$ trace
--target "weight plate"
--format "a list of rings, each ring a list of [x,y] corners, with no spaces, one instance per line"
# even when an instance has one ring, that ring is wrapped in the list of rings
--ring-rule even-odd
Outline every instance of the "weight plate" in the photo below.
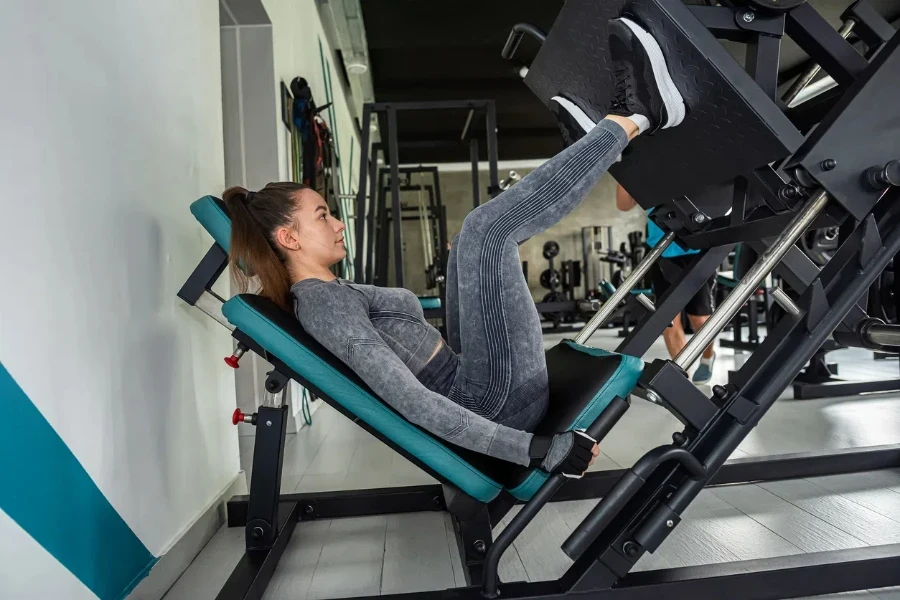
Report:
[[[551,289],[555,286],[559,286],[560,282],[560,274],[555,268],[552,272],[548,269],[545,269],[541,274],[539,280],[542,287],[546,289]]]
[[[552,241],[552,240],[545,243],[543,247],[543,257],[548,260],[555,257],[559,254],[560,249],[559,245],[556,241]]]
[[[830,260],[836,250],[838,245],[837,228],[825,228],[807,232],[800,238],[800,247],[817,266],[822,267]]]

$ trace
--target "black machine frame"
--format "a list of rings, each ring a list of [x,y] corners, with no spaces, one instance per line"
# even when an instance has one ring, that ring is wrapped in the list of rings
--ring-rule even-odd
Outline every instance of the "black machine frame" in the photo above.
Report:
[[[696,218],[703,210],[686,197],[674,200],[659,212],[669,243],[674,237],[707,250],[696,255],[652,309],[638,304],[637,323],[616,351],[641,357],[739,240],[748,240],[762,256],[748,278],[771,266],[797,294],[795,311],[782,318],[728,385],[714,387],[710,398],[689,383],[681,360],[651,362],[644,370],[635,394],[666,407],[685,425],[671,443],[649,451],[629,469],[593,473],[576,482],[552,475],[494,540],[490,529],[518,502],[505,492],[489,503],[480,503],[445,482],[438,485],[315,494],[279,495],[288,408],[262,405],[252,422],[267,424],[257,428],[250,495],[229,502],[229,525],[245,526],[247,551],[217,597],[260,599],[299,521],[317,518],[431,510],[450,511],[469,587],[397,596],[429,599],[530,598],[545,600],[583,595],[593,598],[782,598],[900,585],[900,544],[705,566],[630,573],[643,554],[656,550],[681,519],[681,513],[705,486],[900,467],[900,445],[730,461],[726,460],[831,334],[843,345],[897,350],[900,331],[870,319],[858,301],[900,249],[900,188],[886,186],[877,195],[859,174],[823,167],[817,153],[831,150],[830,129],[845,130],[850,119],[867,124],[866,97],[892,95],[898,102],[884,104],[882,111],[900,107],[900,89],[886,87],[885,74],[900,65],[900,34],[893,34],[860,0],[847,11],[863,15],[860,36],[881,50],[863,58],[804,3],[778,16],[754,11],[755,18],[745,19],[746,7],[690,7],[702,24],[718,36],[748,43],[748,69],[759,87],[774,101],[778,48],[785,31],[839,83],[843,94],[817,103],[821,123],[782,169],[763,168],[745,176],[734,186],[733,211],[728,218]],[[575,563],[556,581],[500,584],[496,573],[501,554],[547,502],[602,497],[562,546]],[[239,347],[234,357],[253,350],[274,365],[266,383],[267,392],[278,393],[293,378],[441,482],[441,477],[403,449],[355,417],[241,331],[232,330]],[[814,266],[789,237],[799,222],[814,226],[844,221],[850,214],[857,222],[824,268]],[[225,252],[215,243],[178,295],[199,308],[227,263]],[[400,224],[396,126],[396,110],[424,108],[418,103],[367,105],[363,126],[364,147],[368,146],[369,118],[376,109],[387,112],[394,225]],[[600,440],[628,407],[628,400],[616,397],[587,431]],[[876,143],[859,151],[876,169],[893,159]],[[357,239],[362,246],[367,204],[364,183],[358,195]],[[523,33],[544,36],[529,26],[516,26],[503,53],[508,56]],[[356,278],[364,276],[360,253],[356,257]],[[360,171],[373,174],[364,151]],[[489,141],[495,124],[488,104]]]
[[[375,189],[376,201],[374,214],[366,218],[376,218],[373,229],[368,230],[367,253],[367,267],[371,265],[372,275],[371,282],[375,285],[388,286],[388,261],[391,237],[397,235],[398,228],[393,225],[394,208],[388,210],[386,200],[386,192],[393,189],[393,184],[390,180],[390,169],[382,166],[378,171],[378,184]],[[398,169],[401,179],[397,192],[412,191],[422,191],[428,194],[428,210],[433,220],[432,224],[437,259],[442,271],[447,259],[447,248],[448,236],[446,224],[446,208],[442,202],[439,171],[435,166],[420,166],[418,167],[402,167]],[[422,175],[431,177],[431,183],[412,184],[413,175]],[[407,216],[402,214],[405,209],[400,205],[401,220],[417,220],[419,216]],[[400,267],[402,274],[402,256],[399,261],[395,255],[395,270]],[[443,300],[443,282],[440,282],[441,296]]]
[[[371,284],[374,280],[371,266],[373,254],[371,243],[376,229],[375,218],[379,217],[377,204],[381,186],[376,183],[379,152],[383,156],[385,167],[390,172],[391,203],[395,268],[395,285],[403,287],[400,196],[400,173],[432,171],[434,175],[434,186],[438,196],[440,187],[437,168],[415,167],[402,169],[399,164],[399,150],[432,147],[450,147],[467,148],[472,174],[473,206],[480,205],[481,194],[479,172],[479,148],[478,139],[469,135],[471,124],[476,114],[483,112],[485,124],[489,181],[487,193],[492,198],[501,192],[498,170],[497,120],[494,100],[473,100],[413,102],[368,103],[364,105],[361,127],[362,136],[356,210],[355,229],[358,248],[367,248],[366,253],[357,252],[354,258],[354,282]],[[444,140],[405,142],[398,142],[398,113],[405,111],[453,110],[468,109],[468,115],[459,140]],[[387,143],[370,144],[372,117],[378,118],[380,130],[387,133]],[[446,255],[442,255],[442,264],[446,264]]]

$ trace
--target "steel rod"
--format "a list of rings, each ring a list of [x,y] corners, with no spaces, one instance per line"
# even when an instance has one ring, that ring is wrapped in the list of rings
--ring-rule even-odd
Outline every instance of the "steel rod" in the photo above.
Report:
[[[785,311],[793,316],[796,316],[800,314],[800,309],[786,293],[781,287],[776,287],[771,290],[771,295],[774,301],[780,305]]]
[[[464,141],[466,137],[469,128],[475,112],[475,108],[470,108],[468,113],[463,129],[461,133],[460,140]]]
[[[866,336],[871,343],[881,346],[900,346],[900,326],[889,324],[875,324],[866,328]]]
[[[655,307],[652,301],[645,295],[643,293],[635,295],[635,298],[644,308],[651,312],[655,312]]]
[[[809,85],[821,69],[820,65],[814,63],[808,66],[798,77],[783,97],[785,104],[790,105],[803,90],[808,85]],[[842,25],[838,32],[843,39],[847,39],[855,26],[856,22],[851,19],[847,19]]]
[[[588,322],[575,339],[577,344],[585,344],[591,336],[615,311],[619,305],[642,278],[646,275],[650,268],[664,252],[673,241],[675,237],[674,233],[669,232],[660,241],[644,258],[635,268],[622,284],[601,307]]]
[[[739,311],[742,306],[763,280],[775,267],[811,224],[828,203],[829,195],[823,190],[819,190],[805,205],[792,220],[784,231],[756,262],[747,274],[738,283],[721,305],[703,325],[673,361],[681,368],[687,370],[719,333]]]

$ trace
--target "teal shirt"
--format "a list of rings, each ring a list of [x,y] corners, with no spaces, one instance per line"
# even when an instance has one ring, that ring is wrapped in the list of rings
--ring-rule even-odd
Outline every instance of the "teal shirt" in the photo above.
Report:
[[[663,230],[656,225],[652,220],[648,218],[647,223],[647,235],[646,242],[651,248],[656,246],[664,236]],[[669,258],[695,254],[701,251],[694,249],[683,249],[677,242],[673,242],[666,249],[661,256]],[[652,212],[651,210],[648,215]]]

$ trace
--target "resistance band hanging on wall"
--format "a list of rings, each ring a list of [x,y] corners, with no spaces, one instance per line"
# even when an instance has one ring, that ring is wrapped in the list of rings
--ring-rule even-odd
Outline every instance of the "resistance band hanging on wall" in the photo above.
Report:
[[[322,119],[317,118],[318,113],[327,109],[328,105],[321,108],[316,107],[308,82],[303,77],[295,77],[289,86],[293,95],[291,118],[294,157],[293,164],[293,175],[295,180],[303,183],[318,191],[324,182],[326,165],[331,166],[326,160],[326,146],[329,136],[327,126]]]
[[[290,118],[288,122],[291,133],[292,165],[292,177],[294,181],[302,182],[321,194],[332,212],[337,212],[341,220],[349,224],[351,215],[347,209],[348,204],[341,195],[340,174],[340,162],[335,139],[322,114],[328,111],[328,115],[333,115],[331,102],[317,108],[310,86],[304,77],[296,77],[291,82],[290,89],[293,96],[290,100]],[[348,279],[354,278],[350,268],[352,264],[352,252],[355,248],[351,227],[345,234],[348,257],[341,263],[340,271],[335,274]]]

